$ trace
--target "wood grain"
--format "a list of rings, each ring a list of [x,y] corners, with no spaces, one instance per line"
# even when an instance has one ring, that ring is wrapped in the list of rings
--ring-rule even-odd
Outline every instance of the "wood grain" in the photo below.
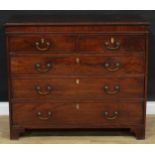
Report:
[[[76,75],[92,75],[112,76],[110,75],[120,76],[124,75],[128,76],[143,75],[144,73],[144,61],[145,57],[142,55],[138,55],[132,56],[130,55],[126,57],[122,56],[118,56],[90,55],[77,54],[75,55],[51,55],[47,54],[45,55],[20,55],[12,56],[11,59],[11,72],[13,75],[34,74],[32,75],[37,74],[37,76],[51,76]],[[36,69],[36,64],[40,64],[39,70]],[[47,64],[51,64],[51,68],[48,68]],[[121,66],[117,67],[117,63],[121,64],[119,65]],[[106,64],[109,64],[109,67],[106,67]]]
[[[41,100],[48,99],[52,99],[56,100],[63,99],[70,99],[74,98],[77,99],[79,98],[84,99],[88,99],[92,98],[92,99],[113,98],[143,98],[144,94],[144,87],[143,89],[144,78],[122,78],[124,77],[118,78],[105,78],[101,77],[89,78],[78,77],[72,78],[68,77],[64,78],[60,78],[56,77],[58,78],[35,79],[31,78],[32,79],[16,79],[12,80],[12,98],[18,98],[37,99]],[[40,86],[41,88],[41,92],[48,92],[47,88],[51,85],[52,91],[46,95],[44,95],[38,94],[36,90],[35,91],[36,86]],[[105,85],[109,86],[109,90],[105,91],[104,88]],[[120,90],[115,90],[115,86],[120,86]],[[108,94],[108,92],[116,92],[116,94]],[[80,80],[78,84],[76,80]]]
[[[10,139],[16,139],[27,129],[42,129],[46,128],[51,129],[76,128],[80,129],[93,128],[121,128],[128,129],[135,134],[137,139],[145,139],[145,127],[147,88],[148,40],[148,23],[138,18],[133,19],[128,16],[126,18],[118,17],[107,18],[107,17],[102,18],[93,16],[93,17],[70,18],[62,17],[35,18],[31,17],[16,18],[7,23],[5,27],[7,39],[7,49],[8,61],[9,83],[10,119]]]
[[[13,123],[16,124],[20,124],[22,127],[27,128],[102,128],[118,126],[127,126],[139,123],[142,123],[143,112],[142,111],[142,104],[144,103],[138,102],[130,102],[126,101],[118,103],[112,102],[88,102],[84,103],[76,103],[61,103],[54,102],[41,104],[37,102],[33,104],[29,103],[21,104],[13,104]],[[109,112],[109,116],[107,117],[112,117],[117,110],[118,114],[118,117],[117,115],[115,119],[108,119],[104,116],[104,112]],[[38,117],[38,112],[41,112],[43,117],[48,119],[43,120]],[[48,116],[48,112],[49,112],[53,113],[51,117]],[[77,110],[77,104],[80,106]]]

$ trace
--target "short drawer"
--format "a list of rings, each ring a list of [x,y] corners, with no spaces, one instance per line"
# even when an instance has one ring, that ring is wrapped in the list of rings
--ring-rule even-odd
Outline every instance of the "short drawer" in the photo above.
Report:
[[[51,51],[71,51],[75,49],[75,38],[74,36],[64,35],[48,35],[42,34],[44,35],[22,35],[10,36],[8,40],[9,47],[9,51],[14,52],[19,52],[17,51],[24,52],[28,52],[30,51],[34,53],[39,53],[39,52],[43,53]]]
[[[98,35],[90,35],[88,36],[81,36],[79,40],[79,51],[86,51],[90,53],[98,52],[103,53],[112,53],[114,54],[125,53],[143,52],[145,52],[145,37],[142,35],[102,35],[104,36]]]
[[[125,75],[129,75],[144,74],[144,57],[143,55],[133,56],[129,56],[125,57],[121,56],[117,57],[118,56],[113,57],[109,56],[101,56],[103,55],[95,56],[74,55],[70,56],[61,55],[56,55],[50,56],[52,55],[31,56],[23,55],[25,56],[21,56],[11,57],[11,66],[10,64],[12,74],[37,74],[37,76],[56,75],[105,75],[103,76],[112,75],[119,75],[117,76]]]
[[[60,100],[77,98],[86,99],[91,98],[95,99],[95,98],[99,99],[108,98],[143,98],[144,94],[144,77],[134,78],[118,78],[112,77],[114,78],[94,77],[76,77],[52,78],[52,77],[48,79],[46,77],[45,79],[31,78],[29,76],[29,79],[25,79],[19,78],[12,80],[12,97],[14,98],[35,99],[47,99]]]
[[[98,128],[111,127],[118,126],[123,128],[126,125],[141,123],[143,123],[143,104],[144,103],[135,101],[137,102],[132,101],[132,102],[127,101],[115,102],[116,101],[110,102],[109,101],[103,102],[92,102],[92,101],[84,103],[85,102],[73,103],[68,103],[64,101],[64,103],[48,102],[41,103],[37,103],[37,101],[34,102],[36,103],[16,103],[12,104],[12,119],[14,124],[16,124],[20,125],[25,128],[84,128],[82,127],[89,128]]]

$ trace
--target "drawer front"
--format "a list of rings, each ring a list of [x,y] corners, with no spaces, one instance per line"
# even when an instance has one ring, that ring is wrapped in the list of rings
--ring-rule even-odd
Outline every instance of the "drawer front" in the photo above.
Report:
[[[54,76],[55,75],[105,75],[103,76],[110,75],[118,75],[118,76],[126,74],[126,75],[137,74],[143,74],[144,72],[144,56],[142,55],[136,56],[132,56],[122,57],[124,56],[116,57],[107,57],[99,55],[100,56],[84,56],[80,55],[66,56],[60,55],[62,56],[56,56],[58,55],[52,56],[48,55],[44,56],[45,55],[39,56],[23,56],[11,57],[11,73],[14,74],[29,74],[46,75],[50,75]]]
[[[129,53],[140,52],[144,52],[145,50],[145,38],[143,35],[139,36],[129,35],[105,35],[103,36],[92,35],[88,36],[81,36],[79,40],[79,51],[87,51],[91,53],[98,51],[98,52],[103,53],[111,53],[115,54],[122,53]]]
[[[14,36],[10,36],[9,39],[9,49],[11,52],[15,52],[19,51],[21,52],[28,51],[26,52],[31,51],[35,53],[41,52],[44,53],[50,51],[71,51],[75,49],[75,38],[74,36],[62,35],[18,35]]]
[[[20,103],[16,103],[12,105],[12,109],[13,109],[12,113],[13,121],[14,124],[18,124],[26,128],[79,128],[83,127],[87,128],[104,127],[113,126],[111,127],[122,125],[120,126],[127,124],[127,125],[132,124],[142,123],[143,121],[143,104],[140,102],[129,102],[125,101],[114,103],[116,102],[97,102],[93,103],[91,100],[89,103],[54,103],[38,103],[36,102],[32,104],[33,103],[26,103],[24,104]]]
[[[78,98],[82,99],[86,99],[91,98],[95,99],[112,98],[143,98],[144,94],[144,78],[112,78],[97,77],[97,78],[90,77],[90,78],[83,77],[67,78],[60,78],[56,77],[58,78],[42,79],[16,79],[12,80],[12,97],[14,98],[41,99],[51,99],[56,100],[63,99],[61,100],[68,99],[74,99],[72,98],[78,99]]]
[[[92,53],[96,52],[101,53],[113,53],[111,54],[118,53],[127,53],[140,52],[144,52],[145,50],[145,39],[144,35],[135,36],[133,35],[83,35],[79,36],[79,37],[75,35],[70,35],[58,34],[48,35],[42,34],[44,35],[22,35],[10,36],[9,39],[9,51],[14,52],[20,51],[21,52],[29,52],[38,53],[40,52],[45,53],[51,51],[58,53],[63,53],[63,52],[67,53],[71,53],[76,50],[76,53],[80,53],[84,51],[86,52],[84,53]]]

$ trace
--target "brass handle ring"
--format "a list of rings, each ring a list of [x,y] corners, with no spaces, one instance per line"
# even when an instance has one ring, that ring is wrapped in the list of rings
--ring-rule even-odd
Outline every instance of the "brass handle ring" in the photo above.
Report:
[[[104,66],[104,67],[107,71],[114,72],[120,69],[121,65],[119,62],[115,63],[114,65],[109,63],[105,63]]]
[[[49,95],[51,93],[52,89],[52,87],[50,86],[46,86],[48,87],[44,90],[42,90],[42,88],[38,85],[36,85],[35,88],[36,93],[40,95]]]
[[[35,46],[37,50],[42,51],[46,51],[50,48],[51,44],[48,40],[46,43],[44,38],[41,38],[41,40],[37,42],[35,42]]]
[[[38,64],[35,64],[35,70],[38,72],[42,73],[46,73],[50,71],[52,67],[52,64],[50,63],[45,64],[43,68],[43,65],[39,64],[41,63],[36,63]]]
[[[103,113],[106,119],[111,120],[113,120],[117,118],[119,114],[116,110],[115,113],[114,111],[112,115],[109,114],[109,112],[105,112]]]
[[[119,93],[120,91],[120,86],[118,85],[114,86],[113,90],[110,90],[109,86],[107,85],[105,85],[104,88],[105,93],[109,95],[113,95]]]
[[[47,115],[48,116],[42,116],[44,115],[40,112],[38,112],[37,115],[40,120],[47,120],[51,118],[52,116],[52,112],[48,112]]]

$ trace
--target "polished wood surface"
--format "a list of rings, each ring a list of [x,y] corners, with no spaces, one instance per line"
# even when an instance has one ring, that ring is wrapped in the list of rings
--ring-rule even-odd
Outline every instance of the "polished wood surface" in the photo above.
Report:
[[[23,104],[17,103],[13,104],[13,123],[15,124],[19,124],[25,127],[26,128],[102,128],[107,127],[111,128],[124,126],[128,127],[132,125],[138,124],[143,122],[143,110],[141,105],[144,103],[140,102],[131,102],[127,101],[121,102],[117,104],[113,101],[112,102],[108,101],[104,102],[96,102],[98,101],[92,102],[90,99],[89,103],[87,100],[86,102],[74,103],[53,102],[49,103],[50,102],[44,102],[44,104],[38,103],[37,102],[32,104],[31,103],[27,103]],[[48,114],[51,113],[51,115]]]
[[[11,26],[20,25],[18,26],[24,25],[28,26],[29,25],[46,25],[44,26],[51,25],[87,25],[85,24],[89,25],[93,24],[94,25],[110,25],[108,24],[115,25],[146,25],[150,24],[142,17],[137,15],[120,15],[96,14],[85,15],[75,14],[71,14],[67,15],[67,14],[62,15],[58,14],[52,15],[43,15],[39,14],[41,15],[25,15],[15,16],[10,19],[6,24],[7,26]]]
[[[19,52],[17,51],[24,52],[30,51],[33,53],[44,52],[53,53],[62,53],[63,50],[65,55],[65,53],[72,53],[73,51],[77,53],[82,53],[86,51],[86,53],[103,53],[108,52],[106,53],[111,53],[115,52],[120,53],[144,52],[145,50],[145,39],[144,35],[138,35],[140,36],[132,35],[115,35],[111,34],[107,35],[66,35],[62,34],[52,35],[47,35],[43,34],[41,35],[34,35],[36,36],[30,35],[22,35],[10,37],[8,41],[10,46],[9,47],[9,51],[14,52]],[[38,45],[35,44],[38,43]]]
[[[54,54],[56,55],[51,54],[39,55],[31,55],[31,57],[25,54],[26,55],[19,55],[15,54],[15,55],[11,57],[11,73],[16,76],[21,75],[19,74],[24,74],[25,76],[31,74],[39,76],[53,76],[64,75],[64,76],[68,75],[72,76],[79,75],[99,75],[108,76],[112,75],[119,76],[123,75],[128,76],[133,76],[139,75],[144,76],[144,68],[145,64],[144,62],[145,58],[144,54],[132,55],[128,55],[124,57],[124,55],[118,56],[90,55],[81,54],[69,55],[60,55]]]
[[[7,116],[0,116],[0,124],[3,124],[0,129],[0,144],[155,144],[155,116],[153,115],[147,115],[146,120],[146,138],[143,140],[136,140],[133,133],[132,135],[128,130],[114,129],[105,129],[96,130],[98,129],[91,130],[85,129],[87,130],[82,129],[74,130],[46,130],[42,130],[38,131],[34,130],[27,132],[18,140],[10,140],[9,137],[9,117]]]
[[[37,21],[30,18],[25,18],[25,22],[19,18],[12,20],[6,24],[9,83],[10,117],[10,135],[11,139],[16,139],[27,129],[62,128],[101,128],[128,128],[136,135],[137,139],[144,139],[145,135],[145,120],[147,93],[147,71],[148,35],[148,26],[147,22],[140,20],[136,20],[126,16],[126,21],[121,17],[114,17],[108,20],[107,17],[103,18],[91,19],[86,17],[75,19],[68,17],[61,18],[49,17],[47,21],[41,17]]]
[[[13,25],[9,24],[11,25],[6,25],[6,33],[8,34],[12,34],[16,33],[16,35],[19,34],[40,34],[44,33],[49,34],[66,33],[64,34],[69,33],[73,34],[74,33],[78,33],[99,34],[110,34],[108,33],[122,34],[126,33],[127,34],[137,34],[135,35],[141,34],[148,33],[147,28],[148,25],[134,25],[132,26],[124,24],[120,25],[111,25],[113,24],[106,25],[102,24],[102,26],[100,25],[94,25],[90,24],[84,25],[73,25],[75,26],[69,25],[60,25],[62,26],[53,25],[47,26],[49,25],[43,26],[35,24],[37,25],[37,26],[31,25],[22,26],[18,25],[16,26],[12,24]]]
[[[143,86],[144,82],[144,78],[122,78],[124,77],[119,78],[115,78],[93,77],[89,77],[85,78],[76,76],[76,77],[72,78],[68,77],[64,78],[53,78],[51,77],[50,79],[46,78],[38,79],[37,78],[33,79],[22,79],[16,78],[18,79],[12,80],[12,98],[36,99],[43,99],[41,100],[48,99],[53,99],[57,100],[62,99],[73,99],[71,98],[78,99],[78,98],[85,99],[93,99],[112,98],[110,97],[117,98],[143,98],[144,94],[144,90]],[[107,86],[109,87],[106,91],[105,87]],[[40,90],[37,90],[37,87],[40,87]],[[48,87],[51,87],[51,90],[48,90]],[[119,87],[118,89],[115,87]]]
[[[98,35],[100,36],[96,35],[83,36],[79,37],[79,50],[82,51],[87,51],[92,52],[90,51],[97,53],[97,51],[102,52],[100,53],[107,52],[115,52],[117,53],[122,52],[126,53],[139,52],[144,52],[145,50],[145,38],[143,38],[143,35],[135,36],[137,35],[131,36],[133,35],[118,35],[110,34],[108,35],[103,35],[105,36]]]
[[[47,34],[45,38],[44,35],[40,35],[30,36],[29,35],[23,36],[15,36],[10,38],[9,41],[9,50],[11,51],[15,51],[15,52],[19,51],[23,52],[24,51],[31,51],[35,52],[37,51],[41,52],[48,51],[73,51],[75,49],[75,45],[74,36],[69,36],[65,35],[61,34],[63,35],[54,35],[48,36]],[[40,44],[36,45],[37,41]],[[49,44],[49,45],[47,44],[48,42]]]

